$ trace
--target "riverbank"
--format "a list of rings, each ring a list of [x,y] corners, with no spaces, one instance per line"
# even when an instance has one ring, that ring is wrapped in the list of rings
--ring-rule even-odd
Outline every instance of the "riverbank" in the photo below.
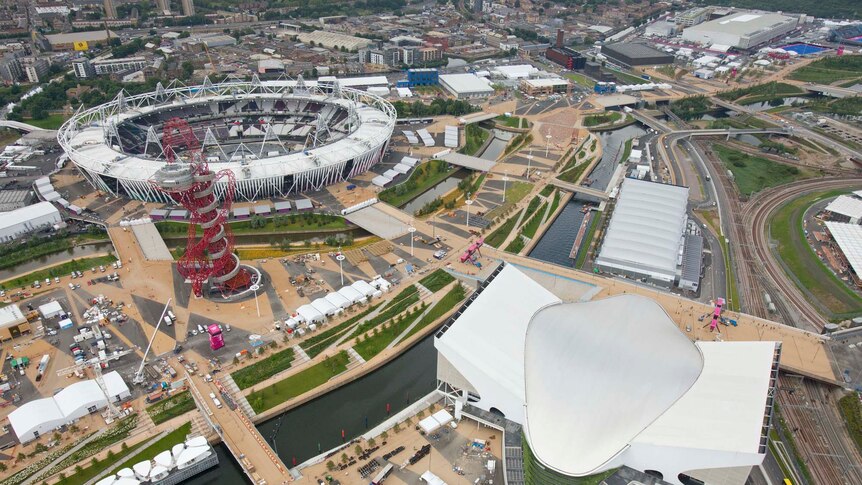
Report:
[[[255,416],[252,421],[257,424],[309,402],[356,380],[380,368],[407,351],[440,328],[445,321],[460,308],[460,304],[456,304],[453,308],[439,317],[432,323],[427,325],[390,348],[385,349],[364,364],[351,368],[328,381],[324,384],[262,412]],[[445,292],[441,290],[437,293],[442,298]]]
[[[48,266],[38,270],[6,280],[0,282],[0,288],[8,290],[16,288],[25,288],[34,281],[40,281],[47,278],[53,278],[57,276],[67,276],[73,271],[80,271],[85,272],[94,267],[111,264],[116,261],[116,257],[113,252],[106,252],[97,256],[87,258],[77,259],[73,258],[65,262]],[[43,286],[43,290],[47,291],[52,286]]]

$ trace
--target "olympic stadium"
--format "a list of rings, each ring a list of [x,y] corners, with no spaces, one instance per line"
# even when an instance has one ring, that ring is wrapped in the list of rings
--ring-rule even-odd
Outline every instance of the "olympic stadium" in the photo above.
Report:
[[[153,176],[168,163],[167,152],[181,164],[201,156],[214,171],[230,170],[236,182],[234,199],[247,201],[283,197],[292,193],[319,190],[328,185],[349,179],[368,170],[383,157],[395,125],[396,113],[392,105],[379,96],[331,83],[306,82],[300,77],[295,80],[261,81],[256,77],[249,81],[229,81],[212,84],[207,78],[202,85],[185,86],[175,81],[166,88],[159,84],[154,91],[132,96],[121,93],[112,101],[77,113],[59,129],[58,141],[69,157],[89,183],[99,191],[143,201],[171,203],[170,197],[152,185]],[[182,139],[173,133],[169,122],[178,118],[187,121],[196,139],[195,145],[171,143],[171,139]],[[215,183],[215,192],[221,199],[227,186],[225,179]]]

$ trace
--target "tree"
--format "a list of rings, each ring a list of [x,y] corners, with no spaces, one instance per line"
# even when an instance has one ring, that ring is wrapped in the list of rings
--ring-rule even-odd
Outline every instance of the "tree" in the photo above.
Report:
[[[349,459],[348,455],[346,453],[342,453],[341,458],[342,463],[346,464],[347,462],[348,464]]]
[[[388,432],[385,431],[381,433],[380,437],[385,441],[389,438]]]
[[[330,472],[335,470],[336,467],[334,462],[332,460],[328,460],[330,461],[327,461],[326,466],[327,468]]]
[[[190,61],[185,61],[181,64],[182,74],[183,78],[186,80],[190,79],[194,71],[194,64]]]
[[[354,449],[355,454],[357,455],[361,455],[363,452],[363,450],[361,446],[357,444]]]
[[[376,442],[374,438],[370,438],[367,442],[367,443],[370,448],[374,448],[376,446]]]

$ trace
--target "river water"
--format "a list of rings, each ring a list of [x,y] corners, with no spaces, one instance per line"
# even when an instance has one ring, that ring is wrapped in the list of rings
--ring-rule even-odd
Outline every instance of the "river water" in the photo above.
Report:
[[[417,211],[436,198],[443,195],[457,186],[457,184],[467,176],[466,170],[459,170],[430,189],[409,202],[402,207],[403,211],[409,214],[413,214]]]
[[[62,263],[72,259],[78,259],[92,256],[96,254],[114,251],[110,242],[99,243],[78,246],[59,252],[37,258],[10,268],[0,270],[0,280],[14,278],[20,275],[37,270],[43,267]]]
[[[496,161],[499,156],[503,153],[508,143],[515,135],[511,132],[495,129],[491,130],[491,135],[495,137],[478,157],[487,160]]]
[[[548,228],[536,245],[528,255],[532,258],[573,268],[575,261],[569,257],[573,245],[585,216],[582,210],[585,202],[572,198],[556,219]],[[604,190],[608,187],[614,172],[617,168],[625,143],[628,139],[641,137],[647,133],[641,124],[637,123],[615,130],[598,133],[603,149],[603,154],[600,161],[587,177],[592,181],[591,187]]]
[[[395,414],[431,392],[436,387],[436,352],[433,348],[433,335],[426,338],[388,364],[355,381],[301,406],[259,424],[258,429],[288,467],[292,467],[333,448],[342,443],[341,433],[344,429],[347,442],[388,418],[386,407],[390,404],[390,413]],[[244,483],[242,471],[223,445],[216,447],[221,450],[219,467],[184,482],[193,485],[213,484],[219,475],[222,484]]]

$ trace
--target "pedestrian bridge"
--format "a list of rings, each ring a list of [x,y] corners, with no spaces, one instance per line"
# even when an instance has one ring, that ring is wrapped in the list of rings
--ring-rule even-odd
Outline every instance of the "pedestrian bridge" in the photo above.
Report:
[[[559,180],[559,179],[554,178],[549,182],[553,185],[561,189],[571,192],[597,198],[604,201],[609,199],[608,193],[594,188],[586,187],[571,183]]]
[[[29,133],[35,131],[52,131],[25,123],[11,120],[0,120],[0,128],[8,128]]]

